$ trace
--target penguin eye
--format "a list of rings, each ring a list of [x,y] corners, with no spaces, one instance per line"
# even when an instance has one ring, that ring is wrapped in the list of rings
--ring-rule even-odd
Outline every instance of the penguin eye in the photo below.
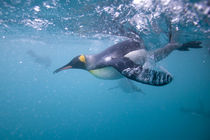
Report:
[[[86,63],[86,60],[84,55],[80,55],[79,58],[80,61],[84,63]]]

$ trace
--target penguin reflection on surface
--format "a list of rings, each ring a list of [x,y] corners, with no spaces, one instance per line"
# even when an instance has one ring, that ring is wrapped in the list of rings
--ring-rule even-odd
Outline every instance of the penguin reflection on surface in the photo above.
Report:
[[[134,40],[130,39],[118,43],[112,46],[97,54],[91,55],[86,55],[82,54],[73,58],[69,63],[58,69],[53,72],[57,73],[63,70],[75,68],[73,69],[82,69],[88,71],[95,76],[102,79],[118,79],[124,77],[142,83],[156,86],[160,86],[165,85],[171,82],[173,78],[172,78],[171,74],[164,70],[160,69],[155,69],[151,67],[147,64],[151,62],[155,63],[165,58],[173,51],[176,50],[183,51],[187,51],[191,48],[201,48],[201,42],[194,41],[183,44],[173,43],[169,43],[162,48],[150,51],[146,50],[146,48],[143,43],[144,42]]]

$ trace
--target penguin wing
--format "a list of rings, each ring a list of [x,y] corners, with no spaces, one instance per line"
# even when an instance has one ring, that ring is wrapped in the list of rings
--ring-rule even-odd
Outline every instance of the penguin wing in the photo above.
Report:
[[[146,84],[157,86],[160,86],[165,85],[171,82],[173,78],[172,77],[170,74],[164,71],[151,69],[149,68],[144,68],[143,66],[136,64],[128,58],[124,57],[120,58],[113,58],[112,61],[110,61],[108,65],[112,66],[113,67],[117,70],[124,76],[132,80]]]

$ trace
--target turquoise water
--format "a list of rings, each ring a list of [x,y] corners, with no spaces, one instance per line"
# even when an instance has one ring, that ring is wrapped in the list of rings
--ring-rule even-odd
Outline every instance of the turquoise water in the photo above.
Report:
[[[14,140],[19,139],[44,139],[99,140],[103,139],[142,140],[178,139],[183,140],[206,140],[210,139],[209,131],[210,127],[210,84],[209,19],[209,3],[205,1],[168,1],[136,0],[132,1],[108,0],[104,1],[84,0],[68,0],[64,1],[54,0],[39,1],[31,0],[6,0],[0,2],[0,78],[0,139]],[[82,70],[72,70],[64,71],[54,75],[53,71],[67,63],[75,56],[79,54],[92,54],[97,53],[114,44],[129,37],[143,40],[147,49],[154,49],[162,47],[168,43],[168,35],[170,24],[173,32],[173,41],[181,43],[196,40],[202,42],[203,49],[195,49],[185,52],[175,51],[168,57],[158,64],[162,66],[173,75],[174,79],[170,84],[160,87],[151,86],[135,82],[129,83],[119,80],[101,80]]]

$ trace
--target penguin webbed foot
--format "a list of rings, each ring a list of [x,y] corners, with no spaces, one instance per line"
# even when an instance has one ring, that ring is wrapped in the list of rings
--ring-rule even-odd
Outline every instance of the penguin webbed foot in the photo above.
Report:
[[[189,51],[189,48],[193,48],[197,49],[198,48],[202,48],[202,45],[201,47],[202,42],[198,41],[191,41],[183,44],[181,44],[183,45],[176,50],[183,51]]]

